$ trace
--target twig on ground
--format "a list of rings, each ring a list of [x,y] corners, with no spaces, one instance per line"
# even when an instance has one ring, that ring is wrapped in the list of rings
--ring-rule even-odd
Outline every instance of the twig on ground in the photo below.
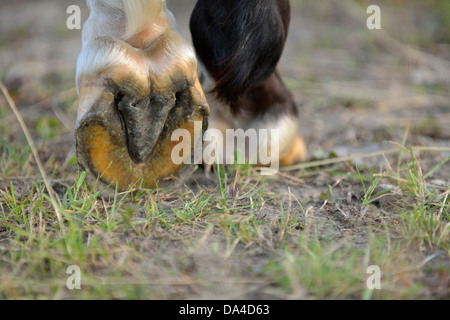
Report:
[[[23,119],[8,91],[4,85],[0,80],[0,87],[10,107],[15,115],[21,126],[31,150],[34,158],[38,166],[46,188],[49,195],[51,201],[50,201],[55,211],[60,227],[62,233],[64,234],[64,228],[61,213],[59,209],[54,195],[54,191],[50,185],[43,165],[39,157],[37,149]],[[42,230],[42,225],[43,221],[42,212],[40,212],[40,230]]]

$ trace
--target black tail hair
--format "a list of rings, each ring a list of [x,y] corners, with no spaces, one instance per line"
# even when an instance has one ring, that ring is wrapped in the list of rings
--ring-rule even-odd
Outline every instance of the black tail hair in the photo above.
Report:
[[[213,91],[219,99],[229,104],[233,112],[238,113],[238,100],[241,95],[258,85],[272,74],[275,70],[283,51],[287,36],[290,20],[290,7],[289,0],[198,0],[191,17],[190,26],[194,45],[200,59],[213,77],[216,85]]]

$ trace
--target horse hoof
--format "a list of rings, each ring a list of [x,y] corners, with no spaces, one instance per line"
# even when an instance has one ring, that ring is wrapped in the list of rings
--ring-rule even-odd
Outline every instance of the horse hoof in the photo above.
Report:
[[[280,160],[280,165],[283,166],[289,166],[297,163],[306,161],[307,154],[307,150],[306,145],[304,141],[301,137],[297,135],[294,139],[292,143],[289,151],[288,151],[283,155],[282,156]]]
[[[76,129],[76,149],[78,162],[89,174],[89,185],[95,184],[99,187],[114,186],[120,191],[127,191],[134,187],[151,188],[159,186],[170,177],[182,181],[189,176],[193,169],[193,165],[183,163],[194,163],[190,161],[181,162],[174,162],[172,157],[173,149],[180,141],[172,141],[172,133],[178,129],[183,129],[191,135],[191,153],[182,155],[183,159],[188,159],[193,155],[194,141],[202,137],[195,137],[195,133],[202,136],[207,127],[209,109],[197,79],[195,82],[183,81],[171,87],[171,91],[164,94],[157,91],[153,92],[146,96],[141,96],[139,92],[132,92],[128,86],[131,81],[123,81],[119,83],[109,77],[103,77],[105,84],[103,88],[93,87],[85,87],[80,92],[80,104],[88,100],[89,106],[80,119]],[[196,132],[194,122],[202,122],[202,132]]]

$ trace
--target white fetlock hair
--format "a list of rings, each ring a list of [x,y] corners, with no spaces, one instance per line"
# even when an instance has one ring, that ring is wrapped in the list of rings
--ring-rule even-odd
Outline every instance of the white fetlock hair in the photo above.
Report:
[[[103,14],[110,15],[114,18],[125,19],[125,31],[122,35],[123,39],[128,39],[137,34],[146,28],[151,26],[158,17],[165,6],[165,0],[87,0],[88,7],[91,11],[101,11]]]
[[[102,72],[112,67],[118,67],[122,70],[132,72],[137,82],[148,84],[151,75],[159,79],[158,84],[161,88],[165,85],[170,86],[170,77],[165,78],[161,76],[169,69],[174,69],[170,72],[177,72],[176,67],[185,70],[186,76],[191,70],[196,71],[197,60],[192,46],[180,35],[175,30],[175,19],[166,6],[166,0],[86,0],[90,13],[89,17],[83,25],[82,36],[82,49],[77,60],[76,83],[79,96],[81,88],[97,87],[96,92],[101,92],[103,79]],[[92,105],[92,99],[86,102],[83,98],[79,105],[79,119]],[[153,39],[157,47],[153,47]]]
[[[86,76],[91,75],[100,70],[119,64],[127,64],[131,65],[134,58],[130,56],[127,41],[147,28],[157,28],[155,21],[162,15],[168,16],[169,15],[165,6],[165,0],[86,0],[90,11],[90,15],[83,27],[82,36],[82,50],[77,61],[77,68],[76,81],[78,90],[81,80]]]

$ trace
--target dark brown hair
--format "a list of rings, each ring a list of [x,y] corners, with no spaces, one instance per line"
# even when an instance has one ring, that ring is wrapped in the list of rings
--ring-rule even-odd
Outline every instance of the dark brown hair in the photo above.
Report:
[[[198,0],[192,15],[190,24],[193,41],[197,54],[215,81],[215,87],[213,91],[219,99],[228,104],[234,113],[238,113],[238,103],[243,94],[259,86],[270,76],[274,73],[284,48],[288,32],[290,17],[290,7],[289,0]]]

